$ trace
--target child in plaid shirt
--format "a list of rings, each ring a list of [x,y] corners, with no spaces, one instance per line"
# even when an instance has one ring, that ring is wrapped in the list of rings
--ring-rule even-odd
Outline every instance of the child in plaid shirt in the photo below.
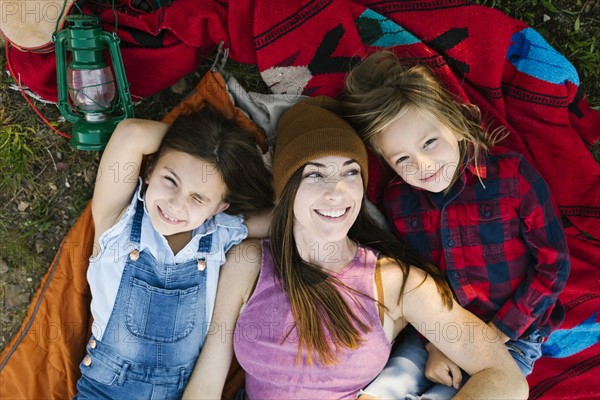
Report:
[[[446,91],[430,70],[424,66],[405,67],[389,50],[371,55],[353,69],[347,79],[344,98],[347,116],[356,126],[363,139],[398,175],[385,186],[381,197],[373,200],[380,206],[397,235],[438,265],[448,281],[459,303],[485,321],[491,329],[490,340],[502,340],[525,375],[531,373],[534,363],[541,355],[541,342],[564,320],[564,310],[558,299],[569,275],[570,261],[562,226],[546,184],[534,167],[521,155],[493,145],[501,139],[502,130],[486,133],[481,126],[481,117],[476,107],[459,101]],[[450,398],[468,377],[431,342],[427,343],[415,333],[406,337],[393,353],[385,369],[364,392],[384,398],[399,398],[422,395],[428,398]],[[444,335],[452,335],[452,327],[424,327]]]

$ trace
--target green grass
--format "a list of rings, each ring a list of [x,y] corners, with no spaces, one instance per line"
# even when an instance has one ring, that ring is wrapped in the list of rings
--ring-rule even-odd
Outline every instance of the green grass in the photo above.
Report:
[[[600,111],[600,2],[596,0],[475,0],[476,3],[496,8],[515,18],[523,21],[540,33],[548,42],[552,46],[566,57],[576,68],[580,76],[580,80],[590,104]]]
[[[14,195],[21,187],[21,182],[25,180],[33,180],[34,176],[30,168],[30,162],[35,156],[33,151],[30,146],[28,138],[36,133],[32,127],[13,122],[11,118],[6,111],[0,109],[0,123],[2,127],[0,131],[0,157],[3,161],[0,165],[0,176],[5,177],[11,177],[11,179],[0,179],[0,191],[9,193]]]
[[[37,116],[19,93],[8,88],[13,79],[2,73],[0,79],[0,206],[2,216],[0,223],[0,260],[10,267],[18,266],[31,274],[32,279],[42,274],[53,255],[61,238],[79,215],[90,197],[98,158],[98,153],[80,152],[71,149],[66,140],[54,132]],[[67,130],[70,124],[60,122],[60,115],[55,106],[34,102],[41,112],[52,124],[60,129]],[[0,49],[0,64],[5,65],[5,52]],[[88,170],[88,182],[77,178]]]
[[[593,144],[590,151],[591,151],[592,155],[596,161],[600,164],[600,140]]]

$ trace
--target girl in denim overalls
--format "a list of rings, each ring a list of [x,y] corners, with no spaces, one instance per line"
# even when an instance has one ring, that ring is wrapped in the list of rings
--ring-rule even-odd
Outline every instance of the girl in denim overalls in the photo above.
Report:
[[[78,398],[132,398],[159,399],[180,397],[204,342],[212,315],[220,266],[224,263],[227,250],[247,236],[248,231],[240,214],[258,212],[271,208],[273,195],[269,172],[252,137],[212,109],[205,108],[189,116],[181,116],[170,126],[156,121],[126,120],[118,125],[101,159],[92,204],[92,213],[95,225],[95,246],[87,274],[92,294],[91,309],[94,321],[86,355],[80,365],[82,376],[77,385]]]

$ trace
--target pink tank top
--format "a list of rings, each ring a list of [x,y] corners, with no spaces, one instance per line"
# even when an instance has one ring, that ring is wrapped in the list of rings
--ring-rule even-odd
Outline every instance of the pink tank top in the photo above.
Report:
[[[307,364],[305,351],[301,363],[296,363],[298,344],[294,321],[289,300],[277,282],[268,239],[262,242],[262,266],[255,290],[238,320],[234,335],[234,345],[236,357],[246,373],[246,390],[248,399],[354,399],[356,392],[363,388],[380,373],[389,358],[391,346],[380,322],[376,302],[365,297],[342,292],[342,296],[353,311],[372,328],[363,337],[364,341],[360,347],[352,351],[344,349],[337,354],[338,363],[326,366],[319,363]],[[377,253],[360,245],[354,259],[335,276],[342,282],[373,298]],[[362,304],[364,312],[356,303]],[[291,333],[283,340],[291,328]]]

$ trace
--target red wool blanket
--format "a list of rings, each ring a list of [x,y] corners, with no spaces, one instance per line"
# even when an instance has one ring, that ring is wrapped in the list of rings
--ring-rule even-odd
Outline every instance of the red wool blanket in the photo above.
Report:
[[[428,63],[453,92],[479,106],[489,127],[504,124],[512,133],[504,145],[526,155],[540,171],[550,186],[564,223],[572,258],[571,275],[561,299],[567,310],[567,319],[544,346],[545,357],[537,362],[529,380],[532,399],[600,398],[600,350],[600,263],[600,166],[590,155],[589,146],[600,138],[600,114],[589,107],[574,68],[563,56],[550,47],[540,35],[525,24],[491,8],[473,5],[465,0],[364,1],[353,0],[270,1],[266,0],[176,0],[171,4],[151,13],[119,12],[118,27],[124,61],[133,97],[144,97],[159,92],[196,69],[206,56],[210,55],[221,40],[230,48],[230,57],[239,62],[257,64],[264,80],[273,92],[336,96],[340,94],[345,74],[354,63],[369,53],[385,47],[394,51],[403,59]],[[10,59],[23,84],[45,99],[56,101],[55,55],[27,53],[12,48]],[[115,18],[111,10],[89,4],[83,7],[86,12],[100,14],[106,30],[113,31]],[[370,196],[375,195],[386,171],[373,163],[370,173]]]

